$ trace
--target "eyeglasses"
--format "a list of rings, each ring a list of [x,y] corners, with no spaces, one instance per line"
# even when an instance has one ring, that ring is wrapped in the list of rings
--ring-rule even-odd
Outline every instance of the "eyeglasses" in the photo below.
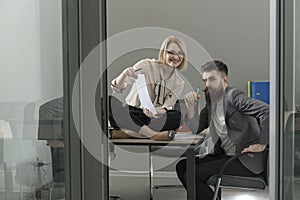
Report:
[[[175,55],[180,57],[184,57],[184,52],[180,51],[178,52],[171,50],[166,50],[167,54],[174,56],[175,56]]]

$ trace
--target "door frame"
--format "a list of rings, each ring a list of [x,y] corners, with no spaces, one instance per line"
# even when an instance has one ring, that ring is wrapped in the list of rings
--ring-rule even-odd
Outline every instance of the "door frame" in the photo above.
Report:
[[[108,200],[108,187],[109,183],[108,174],[108,166],[97,160],[87,149],[82,143],[75,126],[72,111],[72,92],[75,79],[81,64],[89,53],[102,41],[106,41],[106,1],[98,0],[92,0],[88,1],[80,0],[62,0],[63,30],[63,70],[64,92],[64,108],[65,156],[65,183],[66,199],[79,200],[99,199]],[[102,117],[99,121],[104,133],[108,134],[107,117],[107,98],[104,97],[101,106],[97,108],[96,112],[102,112]],[[107,97],[107,76],[105,70],[98,88],[100,96]],[[103,152],[104,160],[108,160],[107,139],[103,136],[103,140],[98,142]],[[106,67],[106,50],[102,52],[100,63],[102,67]],[[84,98],[78,95],[78,100],[82,106],[78,108],[81,112],[85,110],[84,103]]]

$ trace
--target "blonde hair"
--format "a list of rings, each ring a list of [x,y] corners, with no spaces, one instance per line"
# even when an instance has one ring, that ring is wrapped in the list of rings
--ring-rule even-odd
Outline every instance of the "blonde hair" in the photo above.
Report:
[[[177,68],[179,70],[185,70],[187,67],[187,52],[186,47],[184,43],[181,39],[174,36],[168,36],[163,42],[160,49],[158,59],[161,63],[165,64],[166,60],[166,53],[167,47],[168,47],[170,43],[175,43],[179,46],[181,50],[184,54],[183,59],[181,63]]]

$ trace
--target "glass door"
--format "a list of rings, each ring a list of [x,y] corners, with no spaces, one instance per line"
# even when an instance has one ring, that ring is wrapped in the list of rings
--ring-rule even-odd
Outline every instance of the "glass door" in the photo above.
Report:
[[[280,70],[281,73],[280,78],[280,87],[282,91],[280,97],[280,120],[281,118],[280,146],[281,152],[278,156],[280,157],[281,189],[280,199],[300,199],[300,112],[299,108],[300,100],[299,79],[297,78],[300,74],[300,66],[299,62],[300,56],[300,15],[299,10],[300,6],[298,1],[289,0],[287,1],[282,1],[282,25],[281,23],[282,43],[281,56],[282,60]]]
[[[65,130],[68,134],[65,140],[68,145],[68,150],[66,156],[67,160],[66,165],[70,171],[66,175],[66,180],[70,183],[66,186],[67,194],[67,199],[78,200],[101,199],[105,200],[108,199],[108,190],[107,165],[108,161],[107,146],[107,100],[106,59],[106,47],[105,43],[106,35],[106,1],[96,0],[85,1],[77,0],[63,0],[64,10],[64,67],[64,83],[66,108],[65,115],[66,122]]]
[[[0,30],[1,34],[0,41],[1,45],[0,52],[1,61],[0,88],[0,199],[10,200],[25,199],[65,199],[65,149],[63,125],[64,112],[63,65],[63,53],[62,2],[58,0],[46,0],[42,1],[32,0],[19,1],[15,0],[0,1],[1,25]]]
[[[106,37],[106,1],[94,0],[89,1],[73,0],[26,0],[22,1],[12,0],[2,0],[0,4],[0,41],[1,45],[0,52],[1,63],[0,84],[0,199],[6,200],[33,199],[70,199],[74,200],[95,199],[108,199],[107,184],[107,144],[104,136],[107,132],[106,105],[106,93],[107,87],[105,69],[105,46],[95,51],[99,45]],[[93,91],[90,87],[91,73],[82,70],[85,62],[92,51],[96,57],[93,61],[96,72],[92,74],[94,79]]]

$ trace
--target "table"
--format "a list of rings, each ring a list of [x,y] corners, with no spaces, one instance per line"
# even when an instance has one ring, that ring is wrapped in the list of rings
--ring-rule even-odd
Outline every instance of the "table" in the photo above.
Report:
[[[194,148],[196,144],[201,140],[197,138],[195,139],[174,140],[172,141],[156,141],[148,139],[112,139],[110,140],[113,144],[118,145],[122,145],[143,146],[148,146],[150,151],[152,146],[162,146],[166,145],[173,146],[185,147],[187,148],[186,153],[187,163],[186,161],[187,167],[187,200],[195,200],[196,198],[196,194],[195,173],[195,155]]]

